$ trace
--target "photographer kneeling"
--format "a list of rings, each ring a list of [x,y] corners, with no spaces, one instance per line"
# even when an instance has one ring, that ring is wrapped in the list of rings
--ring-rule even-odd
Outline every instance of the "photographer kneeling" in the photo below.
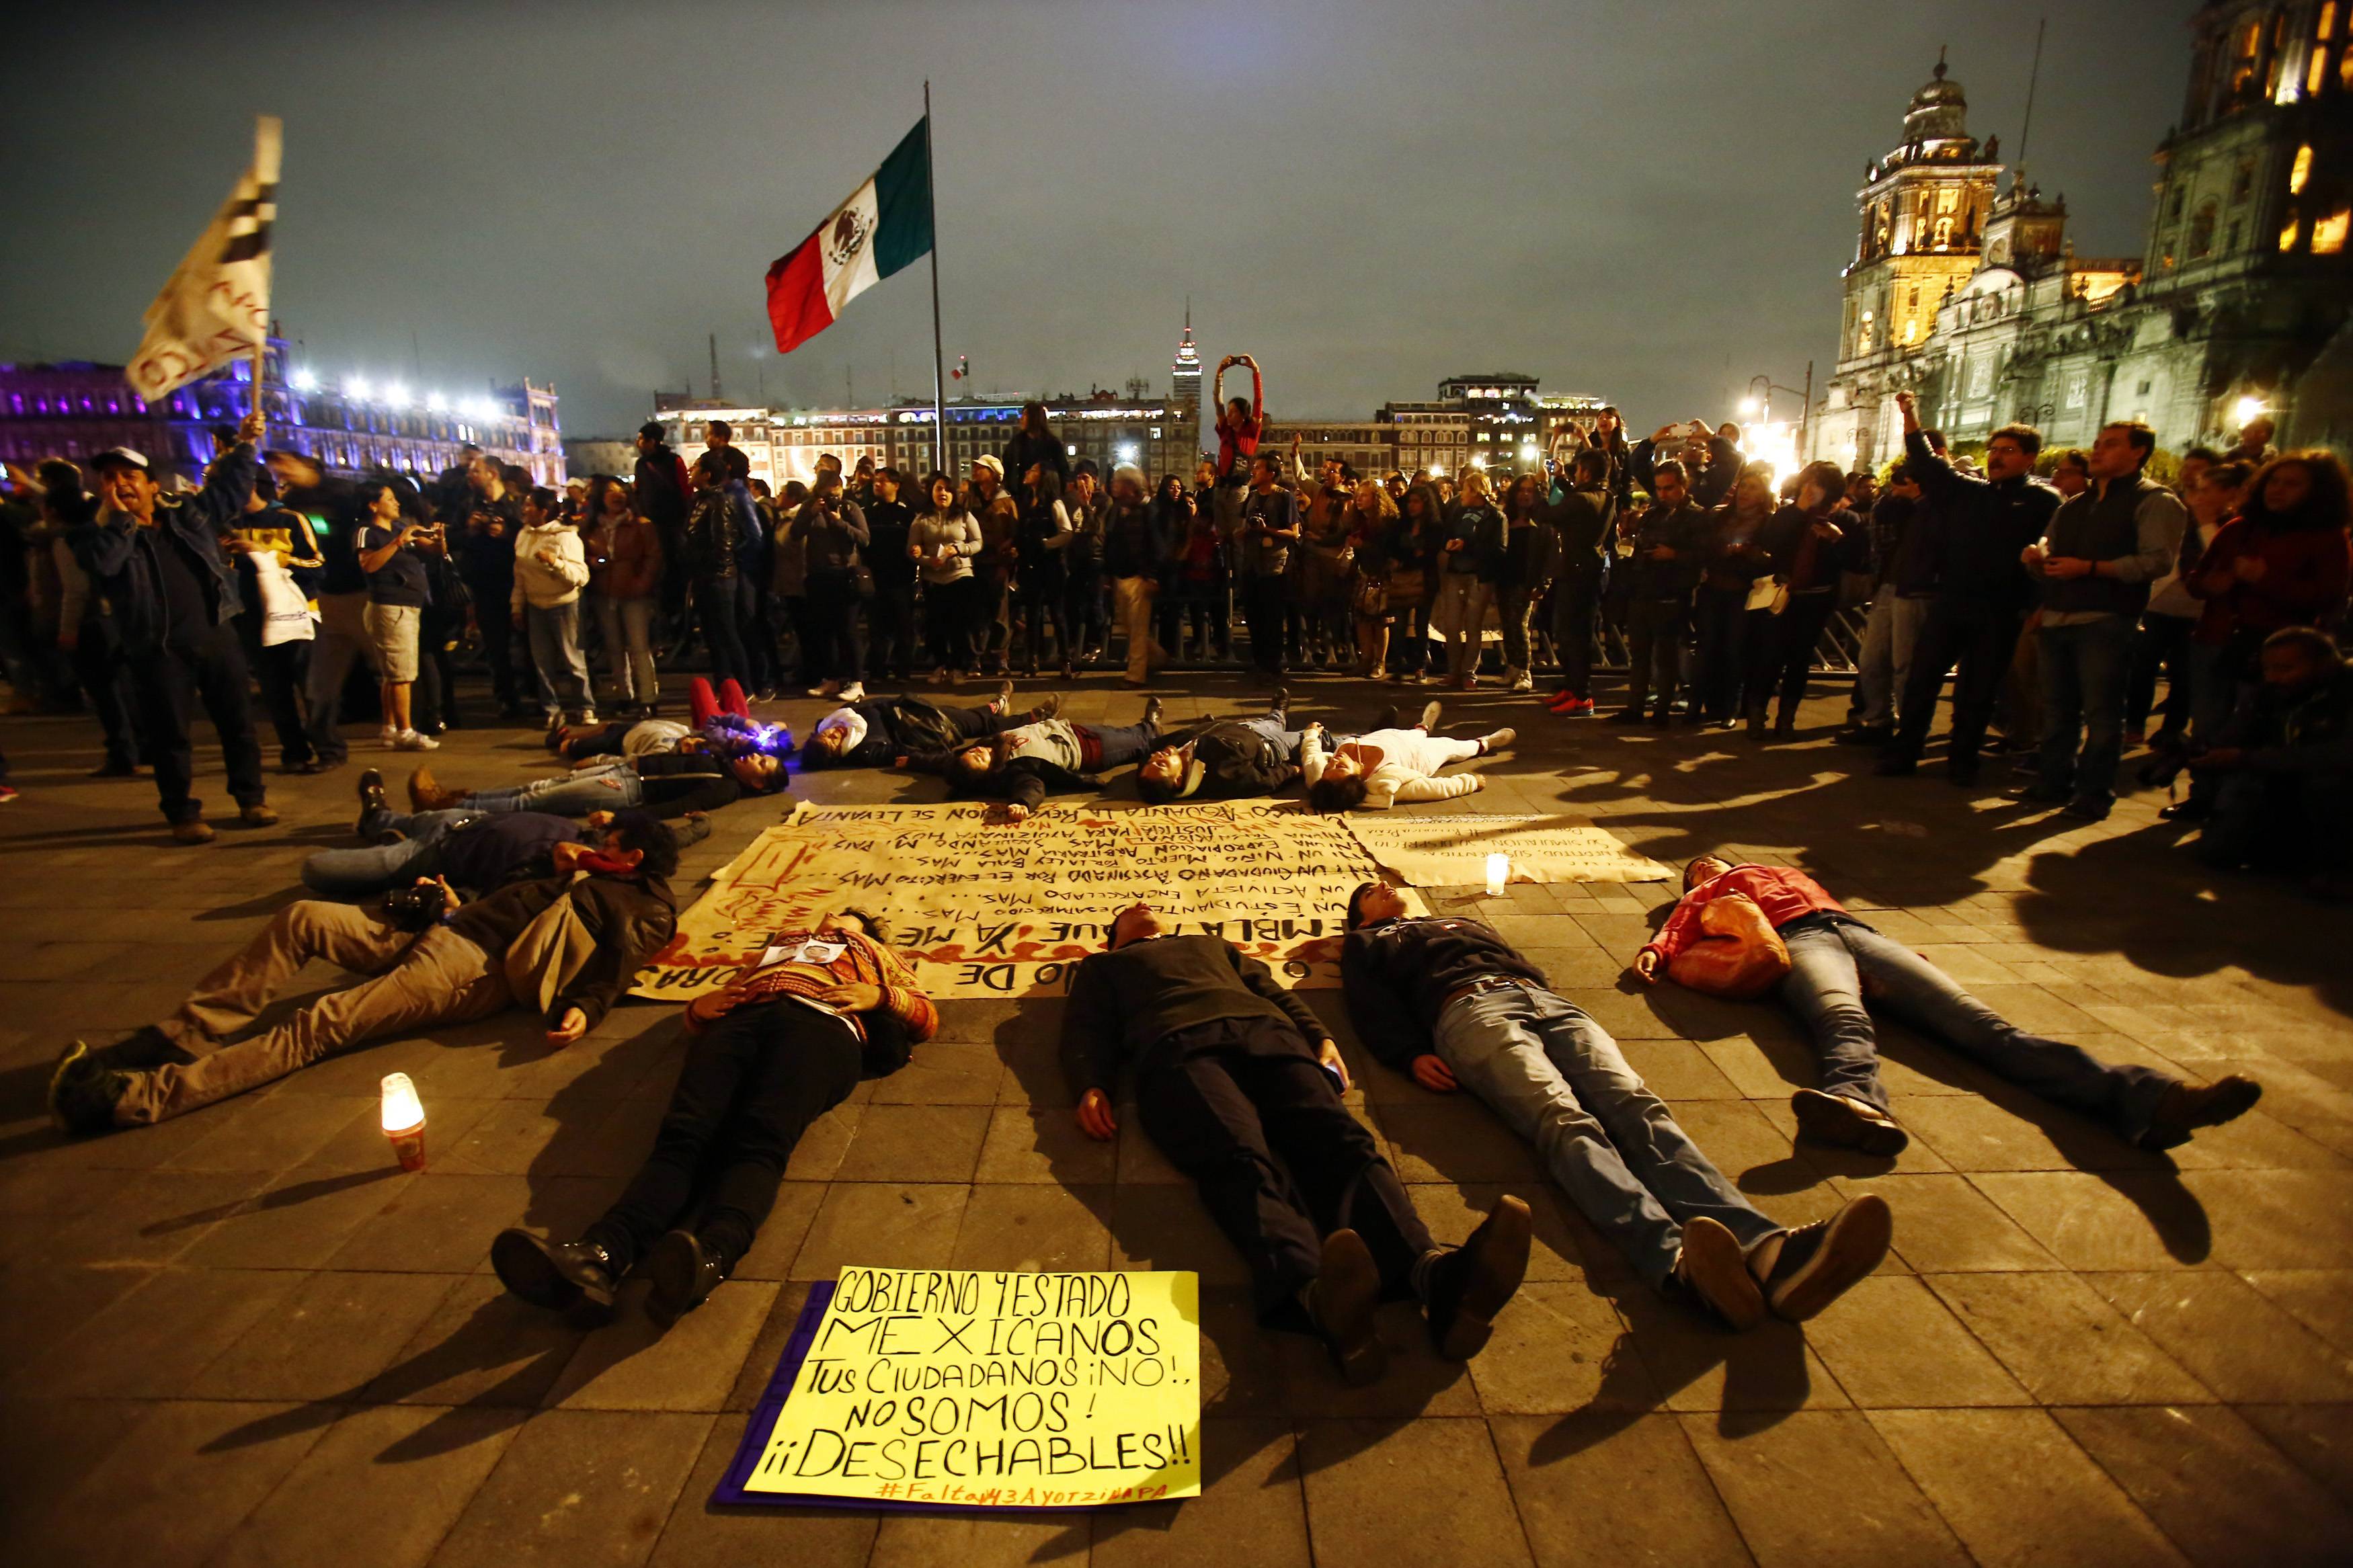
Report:
[[[2199,855],[2222,868],[2295,867],[2304,868],[2307,889],[2332,901],[2353,896],[2353,672],[2327,634],[2306,626],[2274,630],[2261,645],[2262,682],[2210,747],[2187,756],[2189,768],[2221,779],[2213,808],[2198,842]]]

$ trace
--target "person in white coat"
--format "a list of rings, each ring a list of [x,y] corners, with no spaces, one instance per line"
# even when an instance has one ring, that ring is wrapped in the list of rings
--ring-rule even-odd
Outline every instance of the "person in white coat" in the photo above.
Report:
[[[1396,803],[1438,800],[1470,795],[1483,787],[1483,777],[1473,773],[1440,777],[1444,766],[1509,748],[1516,735],[1507,727],[1475,739],[1455,740],[1429,733],[1439,719],[1440,705],[1433,701],[1424,708],[1419,724],[1409,729],[1394,727],[1388,724],[1344,742],[1327,753],[1323,726],[1311,723],[1302,737],[1301,763],[1310,805],[1321,813],[1340,813],[1360,806],[1383,810]]]
[[[553,490],[541,486],[531,490],[522,501],[523,527],[517,536],[512,607],[516,625],[526,632],[543,710],[551,731],[567,723],[586,725],[596,722],[587,667],[579,641],[580,596],[591,575],[578,531],[558,520],[558,499]]]

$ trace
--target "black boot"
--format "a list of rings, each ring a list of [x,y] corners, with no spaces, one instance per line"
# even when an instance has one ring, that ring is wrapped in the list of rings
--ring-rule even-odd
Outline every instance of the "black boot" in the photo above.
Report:
[[[642,1268],[651,1281],[647,1310],[658,1324],[667,1328],[680,1317],[700,1306],[727,1277],[732,1263],[689,1231],[675,1228],[660,1237],[648,1254]]]
[[[364,771],[357,780],[357,790],[360,810],[354,827],[354,836],[372,842],[374,837],[368,826],[371,816],[378,813],[390,813],[384,778],[379,769],[370,768]]]
[[[511,1228],[495,1237],[491,1255],[495,1273],[510,1292],[532,1304],[554,1310],[573,1312],[591,1321],[601,1322],[611,1319],[619,1271],[603,1247],[585,1240],[554,1245],[522,1230]]]
[[[1425,1298],[1425,1310],[1432,1340],[1440,1354],[1451,1360],[1468,1360],[1484,1346],[1492,1333],[1493,1319],[1518,1289],[1525,1276],[1532,1242],[1532,1215],[1526,1202],[1506,1194],[1460,1248],[1440,1257],[1430,1266]]]

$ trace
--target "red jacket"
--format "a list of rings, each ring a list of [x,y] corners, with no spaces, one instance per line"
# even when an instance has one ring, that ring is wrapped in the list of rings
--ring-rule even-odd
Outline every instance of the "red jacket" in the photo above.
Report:
[[[1662,963],[1674,958],[1700,935],[1700,913],[1706,904],[1727,894],[1743,893],[1757,903],[1776,931],[1804,915],[1823,911],[1844,912],[1843,907],[1808,875],[1793,868],[1739,865],[1685,893],[1647,950],[1657,952]]]
[[[2205,600],[2204,612],[2193,636],[2200,644],[2226,644],[2239,628],[2264,635],[2289,625],[2326,626],[2346,605],[2348,579],[2348,545],[2344,531],[2334,528],[2283,529],[2259,526],[2242,516],[2226,522],[2201,553],[2196,570],[2184,579],[2190,592]],[[2235,563],[2242,556],[2256,556],[2265,563],[2259,581],[2246,582],[2233,575]]]

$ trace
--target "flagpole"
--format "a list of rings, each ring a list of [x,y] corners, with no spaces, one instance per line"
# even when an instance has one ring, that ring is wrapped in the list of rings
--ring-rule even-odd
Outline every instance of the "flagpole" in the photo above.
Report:
[[[263,386],[269,335],[269,320],[266,310],[263,324],[252,358],[252,397],[250,413],[267,417],[263,401]],[[254,167],[258,177],[263,168],[265,153],[265,121],[268,117],[258,116],[256,129],[256,152]]]
[[[925,156],[927,177],[927,207],[931,221],[931,289],[934,347],[934,417],[935,471],[946,473],[944,398],[944,361],[940,317],[938,270],[937,261],[939,244],[935,194],[936,172],[932,145],[930,85],[927,79],[923,84]]]

